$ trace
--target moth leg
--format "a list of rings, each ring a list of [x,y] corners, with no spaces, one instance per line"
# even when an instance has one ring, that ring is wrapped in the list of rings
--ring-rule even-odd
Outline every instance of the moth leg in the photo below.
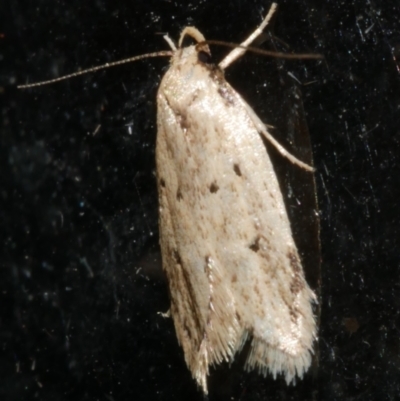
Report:
[[[282,156],[286,158],[292,163],[307,171],[312,172],[316,171],[313,167],[303,162],[287,151],[279,142],[275,140],[273,136],[263,127],[263,129],[259,129],[259,132],[263,134],[263,135],[278,151]]]
[[[177,49],[174,43],[171,38],[167,35],[164,35],[163,37],[166,41],[172,50],[172,51],[176,51]]]
[[[246,51],[243,47],[247,47],[261,34],[270,21],[277,8],[277,4],[273,2],[267,15],[261,24],[245,41],[241,43],[241,47],[239,47],[230,52],[219,64],[219,67],[223,70],[225,69],[236,60],[242,56]]]
[[[258,132],[263,135],[265,139],[269,141],[283,157],[287,158],[290,162],[309,172],[314,172],[315,170],[313,167],[303,162],[297,158],[285,149],[267,130],[265,125],[254,112],[249,105],[245,104],[246,108],[249,116]]]

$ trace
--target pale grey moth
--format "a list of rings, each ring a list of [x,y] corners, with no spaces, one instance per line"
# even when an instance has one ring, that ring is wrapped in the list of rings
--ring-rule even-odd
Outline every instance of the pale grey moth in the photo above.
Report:
[[[183,348],[186,362],[198,384],[207,393],[207,377],[210,365],[232,360],[248,338],[251,338],[251,349],[247,361],[247,369],[257,369],[262,373],[283,374],[288,384],[305,373],[311,364],[313,345],[317,330],[312,305],[316,298],[306,281],[275,172],[261,135],[271,139],[265,126],[246,102],[225,80],[223,69],[243,53],[243,49],[233,50],[218,66],[208,63],[210,53],[204,37],[196,28],[188,27],[182,32],[178,49],[169,41],[174,51],[169,68],[162,80],[157,94],[158,126],[156,153],[157,175],[159,199],[159,222],[162,263],[168,279],[171,299],[171,313],[179,342]],[[186,35],[193,37],[199,44],[182,48],[181,43]],[[272,140],[281,152],[295,163],[307,168]],[[261,31],[261,27],[242,45],[247,46]]]

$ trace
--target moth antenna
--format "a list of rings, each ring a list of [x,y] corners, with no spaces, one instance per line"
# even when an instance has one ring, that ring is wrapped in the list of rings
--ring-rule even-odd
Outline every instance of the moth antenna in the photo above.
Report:
[[[66,75],[53,79],[34,83],[30,84],[18,85],[17,88],[22,89],[30,88],[54,83],[65,80],[82,75],[100,70],[132,62],[148,58],[163,57],[171,57],[174,53],[171,51],[160,51],[156,52],[140,55],[117,61],[108,63],[102,65],[79,71]]]
[[[173,41],[168,35],[168,34],[163,36],[164,39],[168,44],[172,50],[172,51],[176,51],[177,49]]]
[[[223,70],[225,69],[236,60],[242,56],[246,51],[250,51],[259,54],[274,57],[289,59],[321,59],[324,57],[319,54],[288,54],[265,50],[249,46],[263,31],[269,23],[277,9],[277,3],[272,3],[269,11],[259,27],[244,41],[240,45],[233,43],[215,40],[206,40],[205,43],[219,45],[234,48],[219,64],[219,67]]]
[[[264,19],[261,24],[245,41],[241,43],[241,46],[247,47],[262,33],[265,28],[269,23],[277,8],[277,3],[272,3],[269,11],[267,15]],[[233,51],[228,54],[219,64],[220,68],[224,70],[226,68],[245,53],[245,49],[236,47]]]
[[[205,42],[205,38],[201,32],[200,32],[195,28],[191,26],[187,26],[189,27],[185,27],[180,36],[179,42],[178,45],[181,49],[185,36],[189,36],[193,38],[197,43]]]
[[[237,49],[243,50],[243,52],[247,52],[247,51],[258,54],[277,58],[292,59],[323,59],[324,57],[323,55],[316,53],[307,53],[291,54],[278,52],[269,50],[265,50],[254,47],[248,46],[244,46],[241,44],[216,40],[206,40],[196,45],[199,46],[206,44],[218,45],[227,47]],[[225,59],[218,65],[222,68],[222,63]]]

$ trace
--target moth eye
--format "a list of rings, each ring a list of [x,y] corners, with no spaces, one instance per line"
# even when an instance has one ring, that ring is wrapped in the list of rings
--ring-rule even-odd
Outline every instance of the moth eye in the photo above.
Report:
[[[202,63],[208,64],[212,63],[211,55],[208,53],[204,51],[199,51],[198,54],[198,61]]]

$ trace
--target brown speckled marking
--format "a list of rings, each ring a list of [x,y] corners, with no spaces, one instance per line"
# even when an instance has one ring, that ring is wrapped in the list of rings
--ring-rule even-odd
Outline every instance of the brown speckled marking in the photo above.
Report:
[[[213,289],[214,285],[212,273],[212,268],[210,267],[211,261],[211,257],[206,255],[205,259],[205,263],[204,270],[207,276],[209,284],[209,291],[208,310],[207,314],[206,325],[204,329],[203,330],[203,338],[200,344],[199,349],[199,350],[203,347],[203,343],[207,343],[208,342],[208,338],[207,331],[211,324],[212,318],[213,306],[212,308],[213,302]]]
[[[250,247],[254,252],[259,252],[262,257],[267,263],[268,268],[271,261],[271,257],[270,253],[274,250],[272,248],[271,250],[271,245],[269,239],[264,235],[260,236],[257,236],[253,243]],[[271,273],[270,273],[272,278],[276,273],[275,274],[275,269],[272,269]]]
[[[237,311],[235,313],[235,317],[238,322],[240,323],[242,319],[241,318],[241,317]]]
[[[180,187],[178,187],[176,195],[177,200],[180,201],[183,199],[183,195]]]
[[[300,263],[297,256],[293,251],[289,251],[287,257],[288,255],[289,260],[294,273],[294,276],[291,281],[290,286],[290,291],[295,295],[297,294],[305,288],[305,284],[304,280],[301,275],[302,270],[301,267]]]
[[[290,261],[291,266],[294,272],[298,273],[301,271],[301,267],[299,264],[299,262],[297,256],[293,251],[289,251],[287,254],[287,256]]]
[[[174,249],[173,252],[173,259],[174,259],[176,264],[180,266],[182,266],[181,256],[180,255],[177,249]]]
[[[219,187],[215,181],[210,185],[209,189],[211,193],[215,193],[218,192],[219,188]]]
[[[192,338],[192,334],[186,321],[186,319],[183,324],[183,329],[185,332],[187,336],[191,341]]]
[[[233,166],[233,169],[236,175],[240,177],[242,176],[242,174],[239,164],[235,163]]]
[[[227,234],[227,228],[229,224],[229,222],[226,215],[225,217],[224,215],[223,220],[224,218],[222,228],[224,233]]]
[[[226,81],[224,75],[224,73],[218,66],[214,65],[209,65],[206,67],[209,67],[209,75],[211,79],[215,82],[218,88],[222,86],[226,85]]]
[[[259,251],[260,247],[260,238],[261,237],[257,236],[250,245],[249,247],[252,251],[257,253]]]
[[[196,302],[196,299],[190,279],[189,279],[187,271],[183,267],[181,257],[177,249],[173,250],[173,258],[176,264],[175,269],[176,278],[179,280],[180,272],[185,283],[181,283],[182,288],[186,288],[187,292],[188,292],[189,296],[187,300],[191,306],[192,310],[200,310]],[[191,315],[197,328],[200,329],[202,328],[201,317],[199,313],[195,313]]]
[[[198,99],[200,91],[198,89],[194,91],[192,96],[188,104],[187,105],[188,108]]]
[[[291,282],[290,286],[290,290],[293,294],[297,294],[298,293],[304,289],[304,282],[299,273],[295,273],[295,275]]]
[[[298,318],[299,318],[299,314],[298,310],[293,308],[294,307],[288,306],[290,316],[291,320],[293,323],[297,322]]]
[[[177,114],[176,117],[179,124],[183,132],[185,132],[190,129],[190,124],[188,123],[187,116],[186,114]]]
[[[228,107],[235,106],[235,98],[231,88],[226,85],[224,85],[219,87],[218,92],[224,101],[226,106]]]
[[[271,284],[271,280],[268,278],[264,280],[264,282],[267,287],[268,288]]]

